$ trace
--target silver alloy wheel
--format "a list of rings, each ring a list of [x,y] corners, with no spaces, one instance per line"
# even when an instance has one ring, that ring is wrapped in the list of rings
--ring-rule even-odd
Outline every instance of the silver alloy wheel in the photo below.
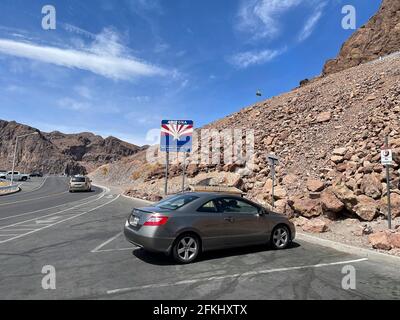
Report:
[[[184,261],[189,261],[197,254],[198,248],[197,243],[194,238],[193,238],[189,236],[182,238],[179,242],[177,249],[177,253],[180,259]]]
[[[287,229],[284,227],[279,227],[274,231],[273,235],[273,239],[274,245],[278,248],[284,248],[287,244],[289,239],[289,235]]]

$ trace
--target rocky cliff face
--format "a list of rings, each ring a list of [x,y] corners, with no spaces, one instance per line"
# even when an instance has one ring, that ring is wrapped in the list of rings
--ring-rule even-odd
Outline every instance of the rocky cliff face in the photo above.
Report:
[[[253,129],[255,137],[255,152],[253,161],[213,165],[191,163],[188,168],[189,183],[197,183],[208,178],[216,184],[227,183],[238,187],[247,193],[248,197],[266,205],[270,204],[272,184],[270,168],[266,156],[274,152],[281,160],[277,170],[277,184],[275,191],[277,210],[291,216],[298,215],[308,218],[323,216],[335,219],[339,217],[355,217],[361,220],[369,221],[386,214],[386,193],[385,174],[379,158],[385,136],[389,135],[390,143],[394,151],[395,162],[390,171],[393,195],[392,200],[394,216],[400,216],[399,164],[400,160],[400,57],[394,56],[384,60],[362,65],[315,80],[306,86],[246,108],[225,118],[208,125],[203,129],[213,129],[221,132],[225,129]],[[123,184],[132,195],[154,199],[163,194],[163,165],[147,163],[143,152],[132,157],[101,168],[94,173],[94,177],[109,183]],[[171,164],[170,192],[180,191],[181,175],[180,165]]]
[[[30,136],[23,138],[19,141],[16,162],[16,169],[23,171],[42,170],[48,173],[61,173],[66,172],[72,174],[88,172],[105,163],[109,163],[134,154],[143,148],[122,141],[113,137],[109,137],[104,139],[91,133],[65,134],[58,132],[45,133],[31,127],[14,122],[0,121],[0,168],[6,170],[11,170],[12,159],[14,150],[14,143],[17,136],[37,131],[37,135]]]
[[[377,14],[370,19],[368,23],[355,32],[343,45],[337,58],[327,61],[323,69],[323,74],[326,75],[341,71],[360,64],[371,61],[395,52],[400,51],[400,0],[383,0],[382,4]]]

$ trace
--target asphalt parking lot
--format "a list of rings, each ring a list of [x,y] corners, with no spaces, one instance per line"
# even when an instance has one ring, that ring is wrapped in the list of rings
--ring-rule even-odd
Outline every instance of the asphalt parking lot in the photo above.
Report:
[[[68,194],[66,178],[49,177],[40,188],[10,196],[0,198],[0,258],[1,262],[0,299],[223,299],[400,299],[400,274],[398,265],[371,260],[297,240],[289,250],[275,251],[263,246],[205,253],[198,262],[190,265],[179,265],[161,254],[148,254],[125,241],[122,231],[125,220],[133,206],[143,206],[143,202],[130,200],[106,189],[96,188],[93,192]],[[49,265],[56,269],[56,290],[42,288],[42,268]],[[350,265],[356,269],[356,289],[345,290],[342,286],[343,268]]]

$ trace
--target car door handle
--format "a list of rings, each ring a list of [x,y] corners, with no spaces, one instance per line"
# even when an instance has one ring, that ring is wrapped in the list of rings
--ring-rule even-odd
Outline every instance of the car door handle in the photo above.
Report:
[[[223,219],[230,222],[234,222],[236,220],[234,218],[230,217],[226,218]]]

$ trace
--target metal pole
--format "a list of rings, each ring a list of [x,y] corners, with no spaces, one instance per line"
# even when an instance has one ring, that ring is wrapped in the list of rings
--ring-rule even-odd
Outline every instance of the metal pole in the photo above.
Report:
[[[184,152],[183,155],[183,163],[182,178],[182,194],[185,190],[185,172],[186,162],[185,164],[186,158],[186,152]]]
[[[16,156],[18,141],[18,137],[17,135],[16,140],[14,151],[13,162],[12,166],[11,183],[11,187],[13,184],[14,178],[14,174],[15,166]]]
[[[392,223],[391,208],[391,204],[390,185],[390,180],[389,165],[387,164],[385,165],[386,169],[386,173],[387,187],[387,192],[388,210],[388,225],[389,231],[392,227]],[[389,145],[388,136],[386,136],[385,139],[385,149],[389,149]]]
[[[271,166],[272,174],[272,208],[275,208],[274,201],[274,196],[275,180],[275,161],[272,161],[272,168]]]
[[[166,165],[165,176],[165,180],[164,193],[166,197],[168,193],[168,182],[169,166],[169,151],[166,151]]]

